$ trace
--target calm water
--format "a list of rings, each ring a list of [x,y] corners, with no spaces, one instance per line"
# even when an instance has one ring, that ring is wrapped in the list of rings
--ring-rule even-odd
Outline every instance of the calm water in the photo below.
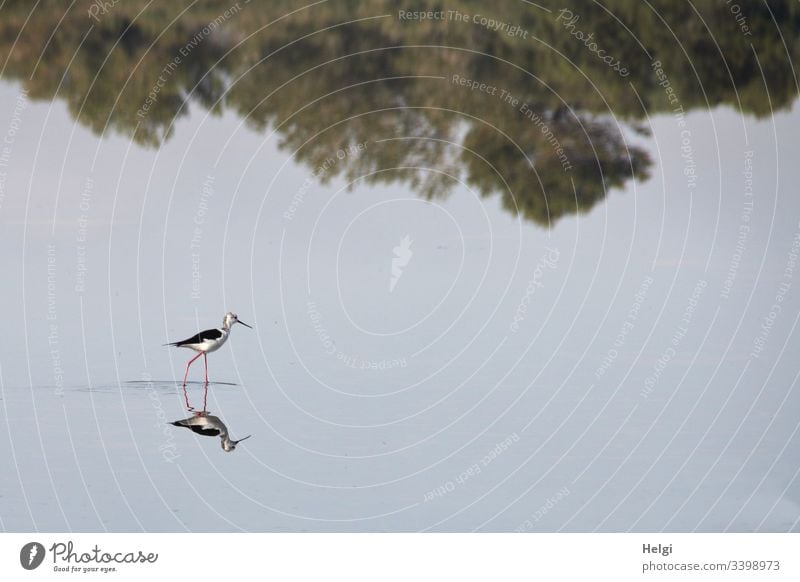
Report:
[[[7,2],[0,9],[0,255],[6,332],[0,336],[0,526],[7,531],[792,531],[800,529],[798,342],[800,300],[799,110],[796,103],[800,13],[795,2],[741,2],[738,16],[723,2],[694,11],[677,3],[581,2],[554,4],[452,2],[423,21],[388,2],[327,2],[304,8],[289,2],[149,4],[127,0],[101,10],[97,3]],[[185,390],[181,382],[191,352],[161,345],[219,325],[230,309],[256,329],[237,326],[225,347],[209,356],[210,387],[204,389],[201,360],[194,363]],[[220,437],[169,424],[183,419],[244,441],[227,453]]]

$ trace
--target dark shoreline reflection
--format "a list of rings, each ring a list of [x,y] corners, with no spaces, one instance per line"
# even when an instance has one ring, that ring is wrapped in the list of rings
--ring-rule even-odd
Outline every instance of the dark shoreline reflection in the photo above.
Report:
[[[759,117],[790,106],[798,93],[790,61],[800,58],[800,4],[738,0],[748,31],[722,1],[697,5],[660,0],[647,4],[636,1],[579,1],[565,3],[541,2],[551,13],[524,3],[449,2],[440,8],[509,25],[496,30],[473,20],[407,21],[399,18],[397,3],[379,0],[359,3],[332,1],[304,9],[288,1],[237,3],[201,0],[172,22],[191,3],[183,1],[148,5],[144,0],[124,0],[88,16],[94,2],[79,0],[65,13],[64,3],[42,0],[32,12],[29,2],[7,1],[0,12],[0,59],[8,61],[3,77],[21,81],[32,99],[65,99],[74,118],[97,133],[109,130],[132,136],[140,145],[156,147],[172,136],[175,119],[187,115],[189,103],[220,113],[233,110],[258,132],[276,128],[282,147],[314,171],[341,150],[359,151],[317,175],[323,182],[337,176],[351,180],[363,176],[366,183],[406,183],[425,198],[445,196],[457,178],[485,195],[501,195],[504,207],[544,226],[561,216],[586,210],[633,179],[647,179],[652,162],[643,149],[627,143],[623,133],[644,132],[637,124],[650,114],[726,105]],[[619,66],[610,67],[584,39],[589,34]],[[667,88],[655,68],[664,70],[671,92]]]

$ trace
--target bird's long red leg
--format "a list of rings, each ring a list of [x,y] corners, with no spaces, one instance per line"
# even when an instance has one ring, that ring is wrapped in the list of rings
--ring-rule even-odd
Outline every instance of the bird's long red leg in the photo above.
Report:
[[[203,353],[205,366],[205,381],[207,385],[209,381],[208,378],[208,370],[207,359],[207,355],[204,351]]]
[[[187,363],[187,366],[184,379],[183,384],[185,387],[187,381],[189,369],[192,363],[198,358],[202,355],[204,355],[203,353],[199,353]]]
[[[208,382],[205,383],[204,389],[203,410],[204,413],[207,412],[207,404],[208,386]]]
[[[185,383],[184,381],[183,388],[183,393],[185,401],[186,406],[188,411],[192,411],[194,410],[192,406],[191,406],[189,402],[187,388]]]

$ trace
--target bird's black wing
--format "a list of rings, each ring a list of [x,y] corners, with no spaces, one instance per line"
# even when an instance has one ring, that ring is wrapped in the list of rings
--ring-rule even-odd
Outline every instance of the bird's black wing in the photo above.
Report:
[[[186,421],[177,421],[170,423],[171,425],[187,428],[193,432],[205,436],[217,436],[220,434],[220,430],[215,428],[209,428],[201,426],[193,425],[183,423]]]
[[[214,340],[218,339],[222,336],[222,332],[218,329],[211,329],[200,332],[191,338],[165,345],[175,346],[179,347],[184,345],[201,343],[205,340]]]
[[[199,434],[205,436],[217,436],[221,433],[218,429],[210,428],[205,428],[196,426],[189,427],[194,433]]]

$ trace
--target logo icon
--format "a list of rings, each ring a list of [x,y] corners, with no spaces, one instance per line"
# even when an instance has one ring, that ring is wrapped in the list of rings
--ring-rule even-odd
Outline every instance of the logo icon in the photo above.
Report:
[[[392,258],[391,268],[390,291],[392,293],[403,272],[403,268],[407,266],[413,254],[410,248],[413,241],[408,234],[402,238],[397,246],[393,248],[394,258]]]
[[[45,549],[43,545],[37,542],[29,542],[23,546],[20,552],[20,562],[23,568],[27,570],[33,570],[40,566],[45,557]]]

